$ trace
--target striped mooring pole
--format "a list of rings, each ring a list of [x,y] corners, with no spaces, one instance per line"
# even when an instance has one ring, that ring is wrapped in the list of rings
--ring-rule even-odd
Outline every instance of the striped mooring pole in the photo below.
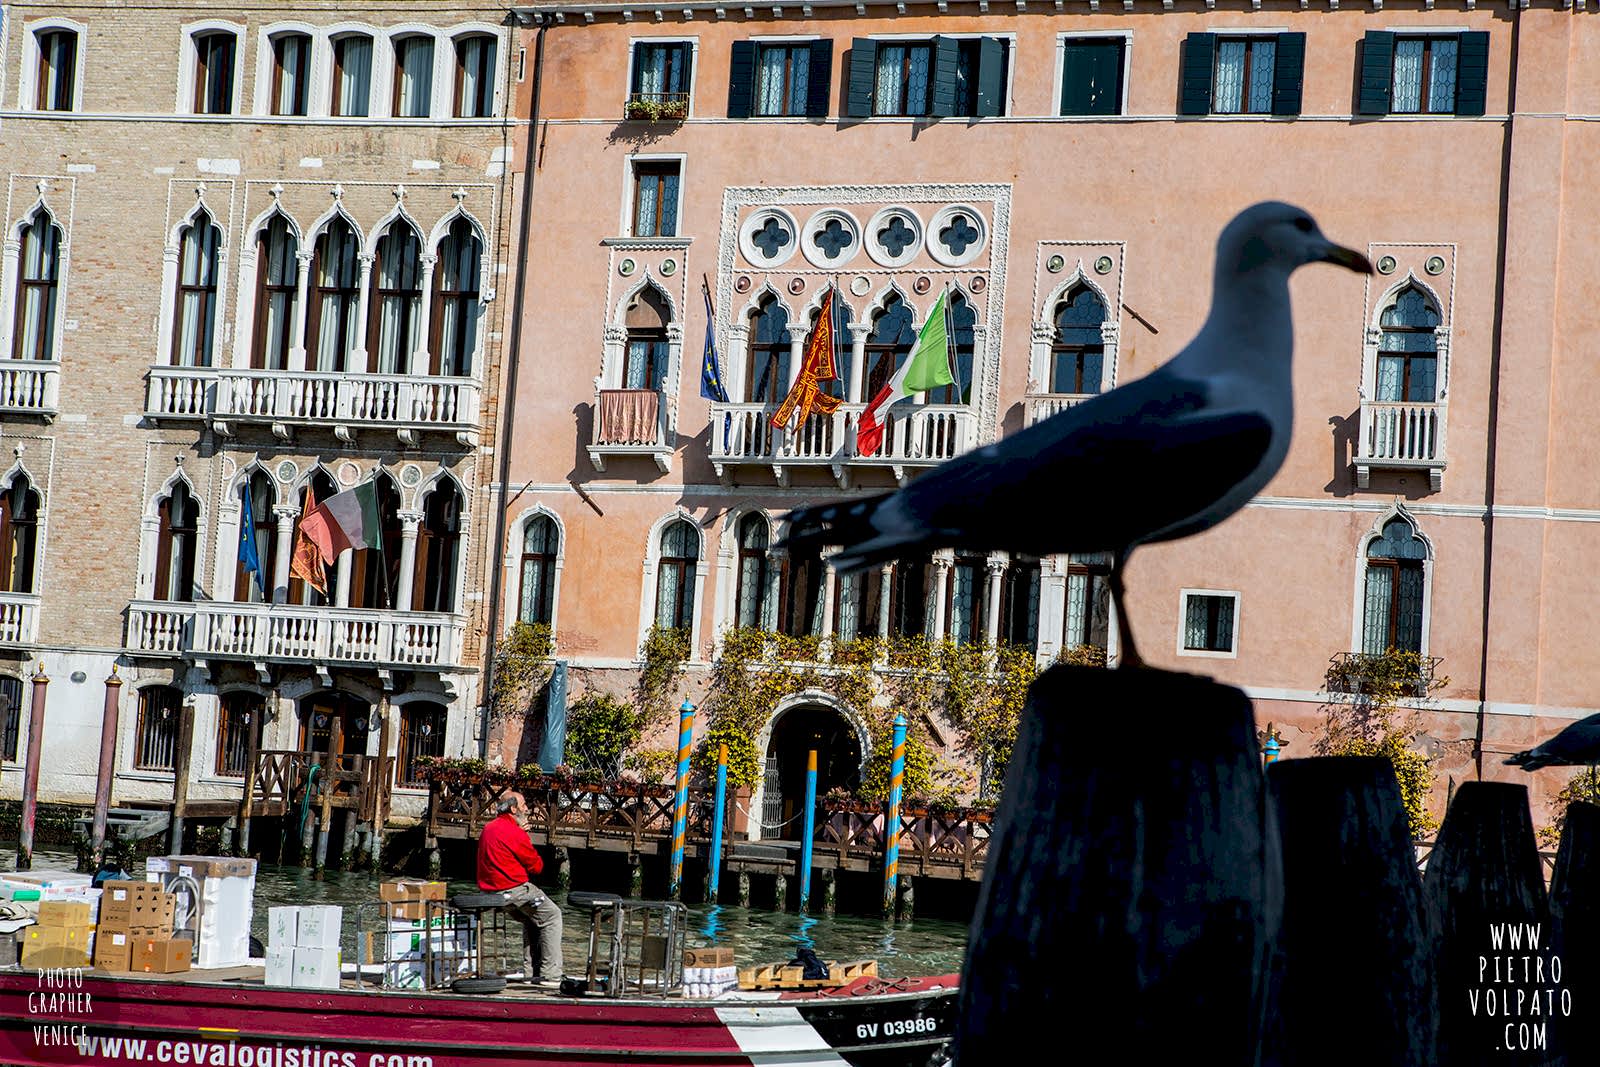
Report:
[[[680,899],[687,815],[687,789],[690,761],[690,744],[695,706],[686,699],[680,707],[680,726],[670,874],[669,895],[671,899]]]
[[[898,873],[898,860],[900,829],[900,807],[903,782],[907,723],[903,713],[897,713],[894,721],[891,775],[887,818],[885,824],[885,872],[883,913],[886,918],[893,913]]]
[[[726,794],[728,750],[726,744],[719,744],[714,813],[713,812],[712,846],[709,880],[707,891],[707,902],[715,904],[719,899],[720,866]]]
[[[804,914],[808,909],[811,875],[815,821],[818,752],[814,748],[809,750],[806,782],[804,826],[802,844],[799,913]]]

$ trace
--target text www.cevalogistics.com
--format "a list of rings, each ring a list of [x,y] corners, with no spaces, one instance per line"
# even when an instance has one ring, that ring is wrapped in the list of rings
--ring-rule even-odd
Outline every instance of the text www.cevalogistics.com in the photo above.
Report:
[[[204,1067],[447,1067],[430,1056],[327,1050],[318,1045],[254,1044],[240,1041],[192,1040],[162,1040],[94,1035],[80,1032],[74,1036],[79,1053],[83,1058],[131,1062],[200,1065]]]

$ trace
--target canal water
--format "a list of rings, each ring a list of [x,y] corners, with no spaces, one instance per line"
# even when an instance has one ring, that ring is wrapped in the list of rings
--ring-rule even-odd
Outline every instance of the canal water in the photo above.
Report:
[[[725,905],[689,904],[686,946],[730,946],[738,966],[789,962],[798,947],[811,947],[821,959],[838,962],[863,959],[877,959],[880,976],[893,978],[944,974],[960,971],[968,927],[948,920],[917,918],[892,922],[846,915],[827,918]],[[257,872],[253,934],[265,944],[268,906],[330,904],[344,906],[343,949],[345,961],[361,960],[362,931],[378,931],[378,877],[366,873],[329,871],[318,881],[304,868],[261,864]],[[568,973],[579,973],[588,951],[589,912],[566,906],[564,891],[548,890],[554,900],[563,905],[564,953]],[[76,859],[69,853],[37,851],[34,860],[34,869],[74,869]],[[502,946],[513,969],[519,969],[521,927],[512,922],[508,943]],[[451,880],[449,892],[477,892],[475,883]],[[1,852],[5,869],[14,865],[14,847]],[[132,875],[143,878],[142,866]]]

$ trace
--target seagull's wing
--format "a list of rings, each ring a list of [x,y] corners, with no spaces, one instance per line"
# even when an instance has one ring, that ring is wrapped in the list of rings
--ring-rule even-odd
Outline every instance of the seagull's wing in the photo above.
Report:
[[[1572,724],[1535,748],[1517,753],[1505,759],[1504,764],[1519,766],[1528,772],[1548,766],[1570,766],[1600,763],[1600,714],[1596,714]]]
[[[936,547],[1021,551],[1038,555],[1066,551],[1118,551],[1158,534],[1204,528],[1223,516],[1204,521],[1206,510],[1259,466],[1272,438],[1272,425],[1262,414],[1208,412],[1204,383],[1153,375],[942,465],[893,495],[793,512],[789,542],[793,548],[844,545],[834,565],[846,570]],[[1074,500],[1109,502],[1072,513]]]

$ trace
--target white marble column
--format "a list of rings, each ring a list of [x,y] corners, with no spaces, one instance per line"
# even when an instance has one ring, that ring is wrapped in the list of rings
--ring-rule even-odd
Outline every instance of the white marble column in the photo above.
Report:
[[[786,330],[791,346],[791,351],[787,376],[786,391],[792,388],[797,380],[801,364],[803,360],[807,331],[803,326],[791,326]]]
[[[427,254],[420,256],[421,274],[421,296],[416,349],[410,354],[409,374],[429,374],[430,354],[429,350],[431,321],[432,291],[437,256]]]
[[[370,371],[366,346],[367,327],[369,311],[372,268],[374,260],[373,255],[364,253],[359,256],[359,270],[356,341],[354,349],[347,355],[345,371],[349,373],[366,373]]]
[[[336,577],[335,606],[342,608],[350,607],[351,579],[353,564],[353,550],[347,549],[339,554],[336,563]]]
[[[849,372],[847,400],[851,403],[866,403],[872,399],[863,395],[865,375],[865,348],[871,327],[866,323],[852,323],[847,327],[851,336],[852,356]]]
[[[402,523],[400,560],[397,592],[394,607],[398,610],[411,610],[414,592],[414,577],[419,529],[423,516],[420,511],[402,511],[397,514]]]
[[[310,274],[313,257],[312,251],[301,250],[296,253],[298,267],[296,300],[291,344],[288,356],[288,370],[302,371],[307,368],[307,322],[309,311]]]
[[[947,602],[949,594],[950,571],[953,564],[953,553],[948,550],[940,550],[932,556],[932,623],[929,636],[935,640],[942,640],[948,636]]]
[[[294,524],[299,514],[299,509],[292,505],[280,505],[273,508],[273,513],[276,521],[274,567],[272,594],[272,604],[282,604],[286,602],[291,562]]]
[[[827,558],[839,550],[837,546],[831,546],[823,549],[824,571],[822,595],[823,611],[820,636],[828,638],[833,635],[838,576],[831,564],[827,562]]]
[[[893,586],[894,564],[884,564],[879,571],[879,595],[877,629],[879,638],[888,638],[891,621],[891,598]]]
[[[993,553],[988,556],[986,563],[986,585],[987,609],[985,622],[987,644],[997,647],[999,639],[1003,576],[1008,563],[1007,553]]]
[[[780,608],[779,602],[782,588],[782,580],[788,557],[787,549],[773,548],[768,551],[768,566],[766,574],[766,589],[761,612],[761,628],[768,631],[776,631],[779,627],[778,613]]]

